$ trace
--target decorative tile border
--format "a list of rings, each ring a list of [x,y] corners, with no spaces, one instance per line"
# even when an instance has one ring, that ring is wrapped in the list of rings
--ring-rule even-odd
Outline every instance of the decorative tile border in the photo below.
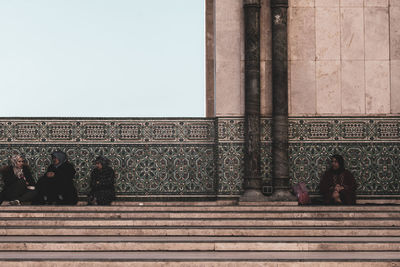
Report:
[[[388,142],[400,142],[400,124],[399,117],[347,117],[341,118],[325,117],[301,118],[295,117],[289,119],[289,138],[290,142],[314,142],[318,141],[329,142]]]
[[[218,132],[217,137],[217,141],[220,143],[242,143],[245,141],[244,138],[244,118],[240,117],[234,117],[232,118],[217,118]]]
[[[15,144],[29,142],[39,144],[50,143],[86,144],[84,143],[108,144],[112,143],[119,144],[149,144],[172,143],[186,144],[193,143],[206,143],[210,144],[214,142],[215,136],[215,132],[214,119],[119,119],[17,119],[0,119],[0,143]]]

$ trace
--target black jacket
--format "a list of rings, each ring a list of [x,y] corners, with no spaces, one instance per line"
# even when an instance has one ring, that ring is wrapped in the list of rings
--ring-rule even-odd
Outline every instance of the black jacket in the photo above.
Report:
[[[74,205],[77,203],[78,199],[77,191],[74,184],[74,180],[76,171],[72,164],[68,162],[64,162],[63,164],[56,168],[53,164],[48,167],[46,174],[39,179],[37,185],[39,192],[39,198],[42,199],[45,195],[49,202],[56,202],[60,204],[65,204]],[[46,176],[47,172],[54,172],[55,176],[50,178]],[[62,197],[60,200],[60,196]]]
[[[14,200],[23,195],[28,190],[26,186],[35,186],[35,181],[32,176],[32,174],[28,166],[23,166],[23,173],[25,178],[18,178],[14,173],[12,166],[6,166],[1,172],[3,178],[4,184],[2,194],[5,200]]]

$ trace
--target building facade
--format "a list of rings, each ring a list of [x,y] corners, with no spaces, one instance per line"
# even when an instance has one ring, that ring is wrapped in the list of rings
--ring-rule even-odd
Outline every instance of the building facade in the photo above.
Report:
[[[348,168],[358,180],[358,196],[367,198],[400,196],[400,42],[400,0],[206,0],[206,118],[73,118],[0,118],[0,161],[4,166],[12,154],[23,153],[38,179],[50,162],[50,153],[57,148],[65,151],[77,170],[76,184],[82,195],[88,190],[88,180],[93,160],[100,154],[110,158],[117,174],[117,192],[120,197],[238,198],[248,189],[257,190],[265,195],[272,195],[277,189],[288,190],[293,183],[305,181],[313,194],[318,192],[319,178],[328,166],[330,155],[338,153],[345,157]]]

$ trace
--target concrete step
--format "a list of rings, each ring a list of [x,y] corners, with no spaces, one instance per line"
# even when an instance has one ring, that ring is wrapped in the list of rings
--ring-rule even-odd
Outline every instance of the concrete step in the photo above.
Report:
[[[152,255],[148,255],[149,259],[143,259],[139,260],[119,259],[84,260],[78,259],[64,260],[40,259],[0,260],[0,266],[13,267],[29,266],[32,267],[76,267],[80,266],[85,267],[131,267],[172,267],[205,267],[203,266],[211,267],[215,266],[222,267],[258,267],[263,266],[286,267],[308,267],[312,266],[325,267],[395,267],[400,265],[398,260],[373,259],[369,260],[345,259],[324,259],[320,260],[316,259],[312,259],[308,260],[304,259],[293,260],[279,259],[259,259],[253,260],[223,259],[202,259],[191,260],[189,259],[152,259]],[[142,258],[146,258],[145,254]]]
[[[39,225],[42,227],[121,227],[210,227],[335,227],[339,228],[356,227],[400,227],[400,218],[354,219],[337,219],[333,218],[327,219],[313,218],[301,219],[280,219],[276,218],[266,219],[256,219],[252,218],[240,219],[225,218],[211,219],[199,219],[195,218],[189,219],[140,218],[134,219],[119,219],[97,218],[67,218],[62,217],[58,218],[1,218],[0,223],[0,227],[34,227]]]
[[[112,251],[400,251],[400,237],[191,237],[188,241],[188,237],[170,236],[92,236],[79,236],[75,237],[69,236],[51,236],[45,237],[41,236],[37,237],[33,236],[18,236],[4,237],[0,237],[0,251]]]
[[[317,206],[229,205],[225,206],[209,204],[203,205],[156,204],[152,205],[136,203],[128,206],[0,206],[0,266],[92,266],[262,266],[267,263],[274,266],[340,266],[400,266],[400,205]]]
[[[346,266],[398,266],[400,259],[400,253],[396,252],[342,252],[276,252],[208,252],[186,252],[182,251],[176,252],[169,252],[165,251],[159,252],[122,252],[118,251],[106,252],[99,252],[95,251],[87,252],[50,252],[45,251],[39,252],[5,252],[0,252],[0,264],[4,264],[4,266],[18,266],[16,263],[34,266],[33,263],[39,263],[43,264],[35,266],[52,266],[47,264],[53,264],[53,266],[70,266],[108,266],[118,264],[118,266],[137,266],[157,266],[155,263],[164,263],[159,266],[260,266],[264,266],[267,264],[275,266],[308,266],[302,264],[306,263],[310,266],[342,266],[346,263]],[[99,263],[104,263],[101,265],[94,265]]]
[[[272,211],[273,212],[260,211],[238,212],[224,212],[216,211],[212,212],[174,211],[156,211],[152,212],[148,211],[88,211],[30,211],[8,211],[2,210],[0,213],[0,219],[15,218],[74,218],[131,219],[147,219],[151,218],[162,219],[233,219],[318,219],[373,219],[382,218],[400,219],[400,211],[389,212],[387,211],[368,211],[350,212],[336,211],[328,212],[316,211],[294,212]]]
[[[174,206],[161,204],[152,206],[146,205],[114,206],[22,206],[8,206],[2,205],[0,209],[0,213],[13,211],[18,212],[32,212],[39,211],[44,212],[53,211],[60,212],[58,211],[67,212],[75,211],[82,212],[95,212],[99,211],[108,212],[124,212],[131,211],[142,212],[146,211],[155,212],[201,212],[252,212],[256,211],[261,212],[323,212],[385,212],[400,212],[400,205],[367,205],[345,206],[256,206],[247,205],[245,206],[200,206],[178,205]]]
[[[225,236],[357,236],[355,237],[369,236],[373,237],[380,236],[400,236],[400,227],[308,227],[218,227],[128,227],[121,226],[117,227],[106,227],[102,226],[84,227],[64,227],[53,226],[45,227],[39,226],[25,227],[2,227],[0,230],[0,235],[6,236],[13,235],[33,235],[37,236],[46,235],[85,235],[89,236],[94,235],[99,235],[106,236],[110,235],[133,236]]]

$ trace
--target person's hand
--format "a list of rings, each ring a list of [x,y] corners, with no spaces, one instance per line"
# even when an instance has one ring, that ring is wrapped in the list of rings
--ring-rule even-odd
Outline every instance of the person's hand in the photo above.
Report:
[[[344,187],[338,184],[336,184],[335,189],[335,191],[339,192],[343,190],[344,188]]]
[[[27,186],[27,189],[31,190],[35,190],[35,186]]]
[[[334,191],[332,195],[332,197],[335,202],[336,203],[340,203],[342,202],[340,198],[340,195],[338,191]]]
[[[337,199],[341,198],[340,197],[340,195],[338,191],[334,191],[332,194],[332,198]]]
[[[55,176],[55,173],[53,172],[47,172],[46,175],[48,178],[51,178]]]

